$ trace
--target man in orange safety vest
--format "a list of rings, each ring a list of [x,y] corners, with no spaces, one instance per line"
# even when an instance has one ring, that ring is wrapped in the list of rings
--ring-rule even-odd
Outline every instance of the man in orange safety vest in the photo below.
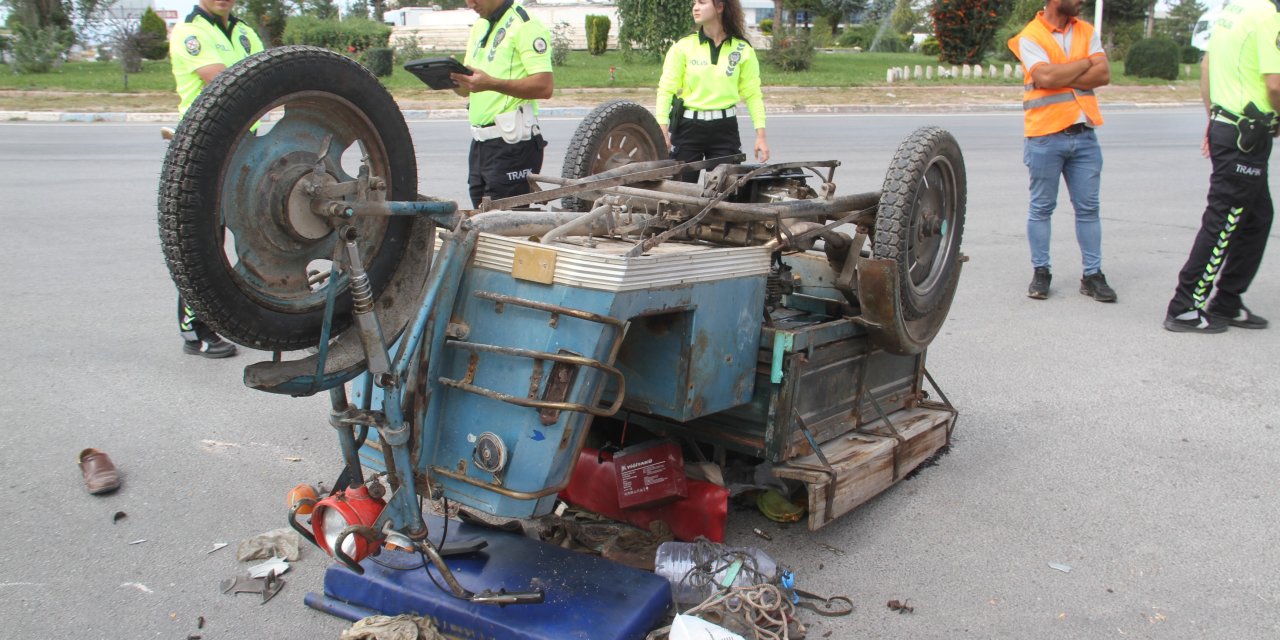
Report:
[[[1082,254],[1083,272],[1079,292],[1102,302],[1113,302],[1118,298],[1101,271],[1101,225],[1099,215],[1099,198],[1102,155],[1094,129],[1104,123],[1093,90],[1110,82],[1109,63],[1093,26],[1077,18],[1083,0],[1048,0],[1044,8],[1008,45],[1021,62],[1024,70],[1024,163],[1030,172],[1030,201],[1027,229],[1034,275],[1027,296],[1036,299],[1048,298],[1051,278],[1050,259],[1051,216],[1056,206],[1059,183],[1065,180],[1076,216],[1076,237]]]

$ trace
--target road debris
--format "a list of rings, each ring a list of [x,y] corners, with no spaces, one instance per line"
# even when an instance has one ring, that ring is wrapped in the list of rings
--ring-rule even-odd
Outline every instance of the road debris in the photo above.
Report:
[[[753,528],[752,530],[754,534],[766,540],[772,541],[773,540],[772,536],[758,528]]]
[[[217,441],[215,440],[206,439],[201,441],[201,446],[206,452],[217,453],[230,448],[238,448],[242,446],[238,443]]]
[[[147,593],[154,593],[154,591],[142,583],[132,582],[121,583],[120,587],[129,587],[134,588],[142,592]]]
[[[1051,562],[1047,564],[1051,568],[1064,573],[1069,573],[1072,569],[1069,565],[1058,563]]]
[[[118,511],[113,514],[113,524],[117,523],[121,520],[127,518],[127,513],[123,511]]]
[[[270,572],[263,578],[254,578],[247,574],[223,580],[221,584],[222,592],[234,594],[245,593],[261,594],[263,605],[275,596],[285,586],[285,581],[278,578],[274,572]]]
[[[914,613],[914,607],[907,605],[908,600],[899,601],[895,599],[887,602],[887,607],[892,610],[896,611],[900,614],[909,613]]]
[[[136,545],[147,542],[147,540],[145,539],[140,539],[129,542],[128,545]]]
[[[278,576],[282,575],[288,571],[290,567],[284,558],[276,556],[270,559],[265,562],[250,566],[248,570],[249,575],[254,578],[262,578],[273,572]]]
[[[237,560],[242,561],[258,559],[268,559],[278,556],[290,561],[297,561],[300,557],[300,536],[290,528],[280,528],[257,535],[242,542],[237,551]]]
[[[437,630],[433,621],[426,618],[410,615],[384,616],[379,615],[368,617],[358,621],[350,628],[341,633],[340,640],[447,640]]]
[[[223,542],[217,542],[219,543],[214,543],[212,548],[205,552],[206,554],[210,554],[228,546],[230,544]]]

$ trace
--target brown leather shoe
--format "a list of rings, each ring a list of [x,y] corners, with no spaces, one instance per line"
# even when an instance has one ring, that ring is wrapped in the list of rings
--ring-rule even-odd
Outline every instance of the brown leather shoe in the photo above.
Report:
[[[115,466],[107,454],[92,448],[88,448],[79,453],[79,465],[82,470],[85,484],[89,493],[94,494],[108,493],[120,487],[119,474]]]

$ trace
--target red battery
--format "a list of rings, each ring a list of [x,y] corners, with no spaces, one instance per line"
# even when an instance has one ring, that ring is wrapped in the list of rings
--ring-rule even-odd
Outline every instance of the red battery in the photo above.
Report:
[[[679,445],[669,440],[655,440],[639,444],[617,452],[613,460],[616,475],[619,505],[623,509],[657,506],[687,496],[687,482],[684,470],[682,450]]]

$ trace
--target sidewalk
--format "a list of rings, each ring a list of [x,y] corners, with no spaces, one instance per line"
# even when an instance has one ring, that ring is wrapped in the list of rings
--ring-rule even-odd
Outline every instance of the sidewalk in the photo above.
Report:
[[[919,86],[902,84],[868,87],[815,88],[809,87],[765,87],[766,112],[774,114],[904,113],[1020,111],[1021,88],[1011,85],[963,85]],[[111,94],[83,95],[11,91],[0,92],[7,109],[0,109],[0,121],[170,123],[178,121],[177,112],[166,108],[177,100],[169,94],[125,94],[116,105]],[[1098,91],[1104,110],[1201,106],[1197,88],[1185,85],[1123,85],[1104,87]],[[596,105],[615,99],[626,99],[649,105],[653,99],[652,89],[573,89],[561,91],[550,100],[541,101],[541,116],[551,118],[584,116]],[[467,117],[462,99],[447,93],[408,89],[394,94],[407,121],[458,120]],[[21,108],[26,96],[35,104],[48,102],[50,97],[74,105],[64,109]],[[77,98],[91,98],[92,106],[74,104],[89,102]]]

